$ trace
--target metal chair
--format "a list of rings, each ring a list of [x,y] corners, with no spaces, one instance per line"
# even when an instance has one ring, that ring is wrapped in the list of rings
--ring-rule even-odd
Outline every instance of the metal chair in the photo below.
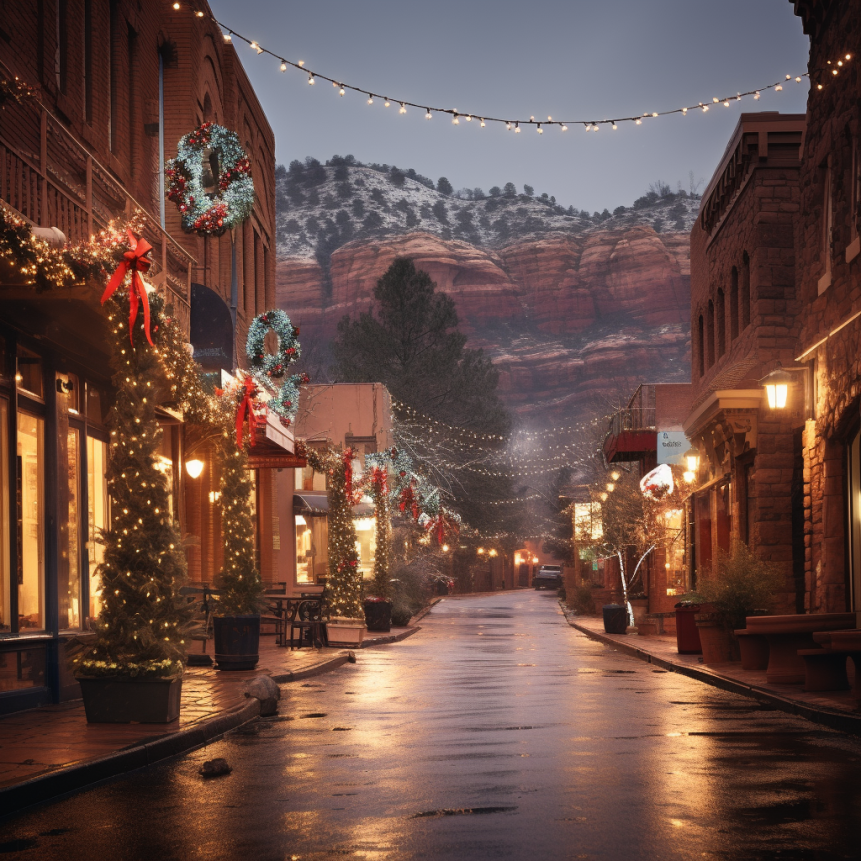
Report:
[[[293,602],[289,618],[290,648],[302,648],[305,644],[318,648],[328,645],[325,628],[325,624],[322,618],[322,598],[302,598]]]

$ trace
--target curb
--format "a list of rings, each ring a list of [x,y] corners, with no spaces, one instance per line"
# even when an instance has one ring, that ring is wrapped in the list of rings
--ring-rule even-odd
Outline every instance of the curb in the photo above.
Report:
[[[388,644],[402,641],[413,635],[421,630],[421,626],[415,626],[407,629],[397,634],[387,636],[368,639],[363,641],[357,648],[365,648]]]
[[[632,645],[625,644],[576,623],[561,610],[569,626],[591,639],[608,645],[628,655],[666,670],[680,674],[729,692],[739,694],[773,706],[780,710],[845,733],[861,736],[861,715],[854,715],[839,711],[814,707],[776,694],[757,685],[748,685],[708,669],[679,664],[653,655]]]
[[[422,620],[425,616],[429,614],[434,607],[443,599],[441,595],[430,602],[430,604],[409,620],[412,623],[416,623]]]
[[[195,750],[221,738],[228,732],[258,717],[260,712],[260,701],[250,697],[248,701],[185,729],[108,754],[36,776],[20,783],[0,788],[0,822],[28,808],[95,785],[125,774]],[[317,676],[335,669],[356,658],[349,652],[343,652],[314,665],[295,672],[270,675],[276,683],[285,683]]]

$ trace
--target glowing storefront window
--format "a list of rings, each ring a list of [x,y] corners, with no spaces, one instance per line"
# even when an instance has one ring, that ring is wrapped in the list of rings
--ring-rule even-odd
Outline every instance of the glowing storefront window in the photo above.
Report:
[[[107,443],[88,435],[87,440],[87,468],[88,498],[87,545],[89,569],[89,602],[88,615],[90,619],[97,618],[101,608],[101,588],[100,579],[95,570],[104,559],[104,546],[101,542],[101,532],[109,527],[109,498],[105,474],[107,465]]]
[[[44,419],[19,411],[18,419],[17,452],[20,479],[19,502],[17,515],[18,539],[20,550],[18,565],[18,622],[20,631],[43,630],[45,626],[44,607]]]

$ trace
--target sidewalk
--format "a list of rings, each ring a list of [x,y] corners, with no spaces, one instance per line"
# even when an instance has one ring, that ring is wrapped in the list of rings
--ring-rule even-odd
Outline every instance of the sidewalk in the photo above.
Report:
[[[605,643],[619,650],[669,671],[676,672],[729,691],[753,698],[779,709],[844,732],[861,735],[861,715],[853,691],[811,693],[803,691],[800,685],[771,685],[767,683],[765,671],[744,671],[739,662],[711,665],[700,664],[700,655],[678,655],[675,634],[647,636],[605,634],[602,619],[571,614],[563,609],[563,614],[572,627],[591,638]]]
[[[0,717],[0,817],[44,800],[188,751],[208,743],[259,715],[259,701],[244,697],[244,683],[257,675],[269,675],[280,684],[320,675],[356,659],[351,651],[335,648],[292,650],[276,646],[272,637],[261,637],[259,666],[253,671],[220,672],[210,667],[187,668],[183,677],[182,702],[179,720],[170,724],[87,724],[82,700],[75,700]],[[371,647],[405,639],[421,629],[417,626],[392,630],[392,634],[366,638],[361,647]]]

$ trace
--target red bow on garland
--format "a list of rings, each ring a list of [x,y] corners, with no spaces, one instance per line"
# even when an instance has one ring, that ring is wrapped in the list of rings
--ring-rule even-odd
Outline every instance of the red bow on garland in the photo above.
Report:
[[[437,517],[428,522],[426,526],[427,531],[435,533],[438,544],[443,544],[447,533],[450,533],[456,536],[459,535],[459,527],[456,521],[445,518],[444,509],[441,509]]]
[[[244,392],[237,411],[236,420],[237,448],[241,449],[243,444],[243,436],[246,417],[249,423],[250,441],[250,446],[255,444],[254,428],[255,424],[254,403],[254,398],[257,393],[257,387],[253,380],[250,376],[246,376],[244,382]]]
[[[133,346],[133,330],[137,315],[139,301],[143,308],[145,336],[150,345],[154,347],[150,332],[150,308],[146,289],[140,275],[147,272],[152,264],[146,256],[153,248],[144,238],[136,239],[132,231],[127,230],[131,250],[124,252],[124,259],[119,265],[111,278],[101,299],[103,305],[122,284],[127,274],[131,272],[131,282],[129,290],[130,311],[129,324],[130,340]]]
[[[384,469],[378,466],[374,466],[372,470],[372,482],[376,490],[381,494],[387,494],[388,490],[387,481],[387,470]]]
[[[418,521],[419,515],[419,509],[418,500],[415,493],[415,487],[416,483],[415,479],[411,479],[410,483],[401,491],[399,506],[401,512],[404,512],[409,507],[414,519]]]

